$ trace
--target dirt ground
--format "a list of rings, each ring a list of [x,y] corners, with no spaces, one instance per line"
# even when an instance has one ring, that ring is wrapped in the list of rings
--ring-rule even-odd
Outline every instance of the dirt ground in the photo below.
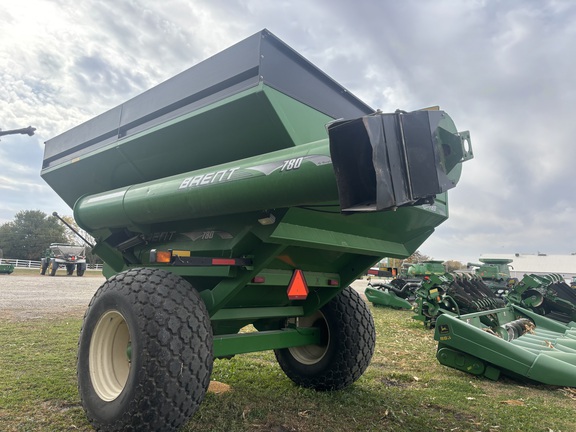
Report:
[[[13,275],[0,275],[0,319],[15,320],[13,321],[56,317],[65,315],[69,316],[82,317],[93,295],[100,285],[105,281],[104,277],[84,277],[57,275],[53,277],[47,276],[25,276],[11,274]],[[351,285],[364,297],[364,289],[368,282],[364,280],[358,280]]]

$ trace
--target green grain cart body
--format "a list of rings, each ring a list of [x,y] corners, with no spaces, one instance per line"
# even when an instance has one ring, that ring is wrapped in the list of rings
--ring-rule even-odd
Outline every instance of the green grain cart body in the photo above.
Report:
[[[462,161],[472,157],[468,133],[458,133],[450,117],[442,111],[377,113],[266,30],[264,30],[111,110],[46,142],[42,177],[74,211],[75,220],[98,241],[93,251],[105,261],[105,274],[109,279],[87,314],[79,349],[80,390],[86,408],[96,427],[117,421],[97,414],[102,406],[120,406],[119,395],[128,390],[131,399],[139,400],[131,372],[135,356],[134,339],[142,330],[131,317],[140,313],[152,320],[177,320],[173,326],[197,328],[171,334],[182,345],[190,345],[189,338],[201,337],[202,343],[192,344],[205,365],[197,380],[198,389],[183,420],[192,414],[201,400],[213,358],[222,358],[245,352],[274,349],[283,371],[298,384],[319,389],[339,389],[356,380],[367,366],[373,347],[373,325],[365,306],[348,285],[384,256],[402,258],[411,255],[449,215],[446,191],[458,183]],[[358,355],[352,352],[343,357],[345,366],[331,363],[345,338],[359,340]],[[96,356],[94,339],[103,346],[117,343],[125,347],[117,357]],[[158,411],[179,396],[158,392]],[[139,341],[136,359],[155,350]],[[186,319],[191,304],[197,313],[193,327]],[[87,372],[85,363],[97,364],[101,375]],[[146,326],[150,340],[163,325]],[[107,376],[114,372],[120,384],[109,386]],[[328,377],[328,369],[341,369],[340,378]],[[253,332],[238,332],[251,323]],[[186,308],[179,315],[172,310],[176,306]],[[150,316],[149,302],[158,310]]]

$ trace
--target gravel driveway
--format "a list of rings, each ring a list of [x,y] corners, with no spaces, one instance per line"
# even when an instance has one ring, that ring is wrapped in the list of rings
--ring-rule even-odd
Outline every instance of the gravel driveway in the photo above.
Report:
[[[79,277],[75,276],[57,275],[53,277],[45,276],[0,275],[0,319],[20,320],[53,317],[61,315],[71,315],[82,317],[94,293],[105,280],[102,276]]]
[[[0,319],[19,320],[36,319],[54,317],[65,315],[78,317],[82,317],[94,293],[105,280],[102,276],[79,277],[75,276],[57,275],[53,277],[45,276],[0,275]],[[368,283],[364,280],[357,280],[351,286],[364,297],[364,289]]]

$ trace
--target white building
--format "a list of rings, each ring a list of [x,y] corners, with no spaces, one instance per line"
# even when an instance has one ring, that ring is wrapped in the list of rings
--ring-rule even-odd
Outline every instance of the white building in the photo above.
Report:
[[[568,255],[554,255],[538,254],[536,255],[515,253],[517,254],[482,254],[480,258],[493,259],[509,259],[513,260],[510,271],[512,277],[520,279],[526,274],[533,274],[540,275],[553,273],[560,274],[567,281],[571,280],[573,276],[576,276],[576,254]]]

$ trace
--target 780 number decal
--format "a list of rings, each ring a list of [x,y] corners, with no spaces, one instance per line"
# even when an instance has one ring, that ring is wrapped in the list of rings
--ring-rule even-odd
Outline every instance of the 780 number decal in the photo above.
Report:
[[[303,160],[303,157],[298,157],[300,158],[291,159],[284,161],[283,165],[281,167],[280,171],[284,171],[293,170],[300,168],[301,165]]]

